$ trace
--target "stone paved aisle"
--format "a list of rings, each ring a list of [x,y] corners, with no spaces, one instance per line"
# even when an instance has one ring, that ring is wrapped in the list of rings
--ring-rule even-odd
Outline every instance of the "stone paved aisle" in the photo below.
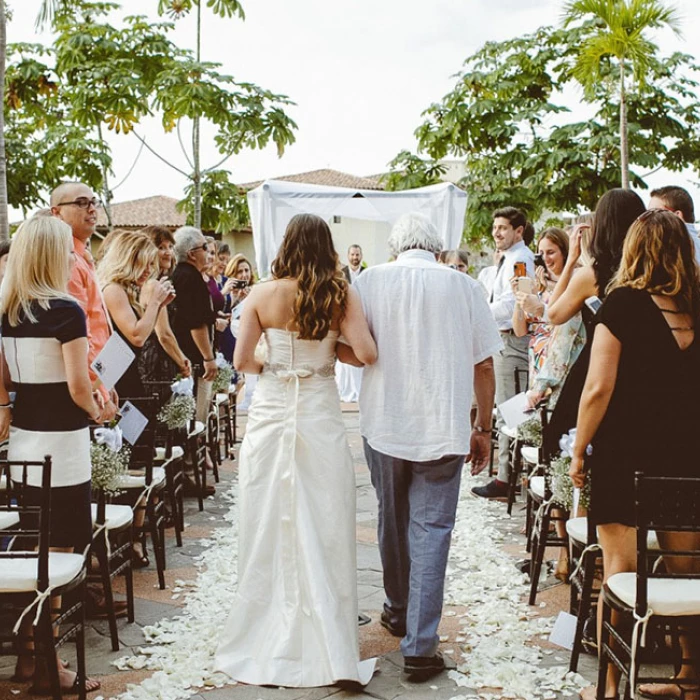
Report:
[[[423,684],[410,683],[401,675],[402,658],[398,650],[400,642],[380,626],[378,621],[383,602],[381,570],[376,541],[376,501],[364,460],[358,428],[358,416],[355,405],[345,405],[344,414],[357,475],[357,534],[358,592],[360,609],[372,618],[372,622],[360,628],[361,658],[379,657],[376,674],[364,691],[334,687],[314,689],[263,688],[241,685],[193,692],[193,700],[318,700],[331,696],[340,700],[353,697],[369,697],[391,700],[427,698],[438,700],[477,700],[477,692],[470,688],[458,687],[446,672]],[[118,671],[112,664],[117,658],[135,653],[144,643],[142,628],[162,619],[177,615],[183,604],[185,595],[176,582],[195,579],[198,574],[193,562],[203,549],[202,541],[218,527],[229,527],[223,518],[230,504],[217,496],[206,500],[204,513],[199,513],[194,500],[188,498],[183,548],[177,548],[169,530],[166,579],[168,587],[164,592],[158,589],[154,567],[140,571],[135,574],[136,606],[136,624],[130,625],[124,620],[119,621],[120,637],[123,648],[118,652],[111,652],[106,621],[90,620],[87,636],[88,673],[102,682],[102,688],[88,697],[92,699],[113,697],[125,691],[129,684],[139,683],[151,675],[152,671],[140,670]],[[524,537],[519,533],[525,518],[517,505],[512,519],[506,518],[504,505],[503,516],[491,524],[503,533],[503,548],[514,560],[525,558]],[[461,642],[460,623],[467,610],[463,607],[446,605],[440,629],[441,649],[461,661],[457,639]],[[547,581],[550,586],[539,595],[537,613],[544,616],[556,616],[559,610],[568,608],[568,587]],[[14,657],[0,657],[0,700],[28,697],[28,685],[10,682]],[[545,641],[536,640],[545,650],[540,666],[568,664],[568,652]],[[224,492],[235,475],[236,462],[226,462],[221,471],[222,482],[218,492]],[[595,673],[594,659],[584,655],[579,670],[587,679],[593,680]],[[73,648],[70,644],[62,650],[62,657],[74,661]],[[499,697],[498,690],[492,690],[491,697]]]

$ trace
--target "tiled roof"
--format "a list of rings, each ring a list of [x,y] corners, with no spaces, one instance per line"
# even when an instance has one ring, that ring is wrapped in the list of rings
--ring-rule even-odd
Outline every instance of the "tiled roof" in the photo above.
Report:
[[[361,177],[339,171],[328,169],[321,169],[302,173],[272,178],[269,179],[333,187],[345,187],[354,189],[377,190],[383,190],[384,186],[379,183],[378,178],[372,177]],[[246,183],[240,185],[241,189],[246,190],[253,189],[265,182],[261,180],[254,182]]]
[[[118,203],[111,204],[112,225],[116,228],[138,228],[151,225],[156,225],[171,228],[176,228],[186,224],[186,213],[177,211],[176,206],[178,199],[166,196],[159,195]],[[100,228],[108,226],[105,210],[99,210],[97,225]]]

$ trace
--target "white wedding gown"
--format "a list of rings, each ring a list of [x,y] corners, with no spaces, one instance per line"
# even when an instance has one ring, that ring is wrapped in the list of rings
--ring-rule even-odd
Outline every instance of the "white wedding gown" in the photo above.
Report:
[[[216,652],[215,668],[244,683],[304,687],[325,686],[342,679],[368,683],[374,664],[359,663],[356,570],[355,477],[334,379],[335,347],[339,333],[331,331],[323,341],[300,340],[295,333],[279,329],[265,330],[269,358],[261,375],[251,404],[239,465],[239,536],[237,593]]]

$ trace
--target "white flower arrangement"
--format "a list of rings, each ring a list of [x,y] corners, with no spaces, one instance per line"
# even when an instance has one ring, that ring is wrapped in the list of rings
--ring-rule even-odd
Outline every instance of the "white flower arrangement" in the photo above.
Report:
[[[212,387],[213,393],[228,393],[231,382],[232,383],[234,376],[234,370],[231,364],[226,361],[220,353],[217,353],[216,359],[217,369],[216,377],[214,378]]]
[[[518,440],[528,445],[539,448],[542,444],[542,424],[539,417],[533,417],[519,425],[517,429]]]
[[[547,471],[547,476],[549,480],[553,501],[569,511],[574,508],[574,489],[569,472],[572,460],[576,431],[575,427],[569,433],[562,436],[559,443],[561,451],[560,455],[552,460]],[[584,486],[581,490],[578,503],[580,507],[587,509],[590,504],[590,480],[587,474]],[[593,450],[589,444],[586,451],[589,456]]]
[[[130,451],[128,447],[122,447],[115,451],[110,445],[105,443],[92,442],[90,446],[91,472],[91,484],[93,489],[102,491],[105,495],[110,496],[118,495],[121,491],[119,487],[120,478],[127,473],[129,465]]]
[[[178,375],[171,386],[173,394],[163,406],[157,416],[158,420],[166,425],[171,430],[186,428],[195,415],[196,407],[196,403],[193,394],[193,389],[194,383],[192,378],[182,378]]]

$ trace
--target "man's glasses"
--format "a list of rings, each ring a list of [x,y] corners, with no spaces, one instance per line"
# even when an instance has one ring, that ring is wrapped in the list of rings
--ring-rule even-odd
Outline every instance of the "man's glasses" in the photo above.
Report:
[[[191,249],[190,249],[192,252],[201,250],[206,252],[208,249],[208,245],[210,245],[206,242],[202,244]]]
[[[100,209],[103,205],[100,199],[94,197],[90,199],[86,197],[80,197],[75,200],[68,202],[59,203],[55,206],[59,207],[62,206],[74,205],[81,209],[85,209],[86,210],[92,207],[96,209]]]

